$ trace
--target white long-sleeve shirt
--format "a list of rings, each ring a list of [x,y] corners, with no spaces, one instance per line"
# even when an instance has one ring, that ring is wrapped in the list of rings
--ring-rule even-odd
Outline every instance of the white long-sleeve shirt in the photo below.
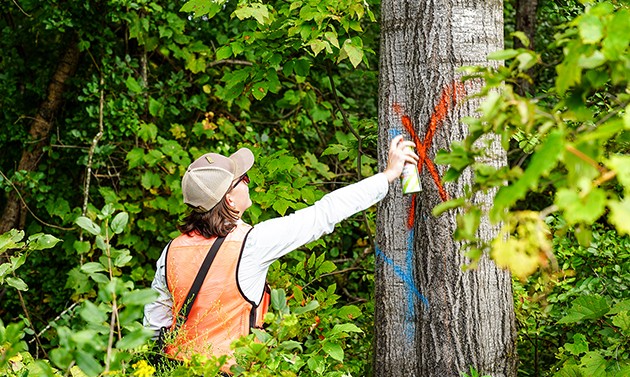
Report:
[[[331,192],[311,206],[297,211],[290,215],[264,221],[254,226],[246,239],[237,275],[238,282],[244,295],[252,302],[259,303],[262,298],[269,266],[276,260],[292,251],[333,231],[336,224],[358,212],[366,209],[383,199],[388,192],[389,184],[385,175],[380,173],[356,183]],[[160,294],[157,300],[145,306],[144,325],[157,332],[163,327],[169,328],[172,324],[172,296],[167,287],[165,273],[166,247],[157,262],[156,272],[151,287]]]

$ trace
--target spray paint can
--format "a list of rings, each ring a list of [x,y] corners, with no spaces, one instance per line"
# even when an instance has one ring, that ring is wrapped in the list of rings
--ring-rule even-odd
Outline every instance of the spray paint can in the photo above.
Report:
[[[402,173],[402,190],[403,194],[410,194],[420,192],[422,191],[418,168],[415,164],[405,163]]]

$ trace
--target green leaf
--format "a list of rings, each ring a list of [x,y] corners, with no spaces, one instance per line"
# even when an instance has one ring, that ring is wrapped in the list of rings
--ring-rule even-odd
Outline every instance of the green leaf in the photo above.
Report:
[[[149,111],[151,115],[155,117],[160,118],[164,115],[164,106],[161,102],[157,100],[150,96],[149,101]]]
[[[607,197],[604,190],[597,188],[592,189],[586,196],[582,197],[575,191],[571,189],[563,188],[558,190],[555,202],[560,209],[564,211],[564,216],[569,224],[584,223],[592,223],[602,216],[605,210]]]
[[[153,141],[157,138],[158,129],[156,125],[152,123],[142,123],[138,131],[138,136],[145,142]],[[144,150],[139,148],[135,148],[132,152],[138,153],[142,152],[142,158],[144,158]],[[129,161],[129,153],[127,158]]]
[[[141,86],[135,78],[130,76],[125,82],[126,85],[129,90],[134,93],[138,93],[142,92],[142,88]]]
[[[128,161],[129,167],[131,170],[135,167],[140,166],[144,163],[144,149],[140,148],[135,148],[128,152],[126,156],[126,160]]]
[[[598,126],[595,130],[584,135],[581,135],[579,141],[581,142],[595,140],[605,140],[609,139],[613,136],[620,132],[624,129],[624,125],[621,119],[614,119],[616,120],[609,121],[602,125]]]
[[[589,351],[589,344],[584,335],[579,333],[573,335],[573,343],[566,343],[563,347],[572,354],[576,356],[585,353]]]
[[[99,235],[101,232],[101,228],[90,219],[86,217],[82,216],[79,216],[75,221],[76,224],[83,229],[90,233],[94,235]]]
[[[340,318],[351,320],[353,320],[363,315],[362,314],[361,309],[354,305],[348,305],[339,309],[339,310],[337,314]]]
[[[274,309],[278,311],[282,311],[287,307],[286,300],[286,294],[284,290],[282,289],[272,289],[271,294],[271,305]]]
[[[28,240],[28,245],[31,250],[40,250],[49,249],[55,246],[59,242],[62,240],[60,239],[48,234],[42,234],[41,233],[30,236]]]
[[[311,64],[312,63],[308,60],[304,59],[297,59],[293,68],[294,73],[299,76],[305,77],[308,76],[310,70]]]
[[[617,314],[624,311],[630,311],[630,299],[626,299],[614,305],[614,307],[610,310],[608,314]]]
[[[80,315],[86,322],[98,324],[106,322],[108,318],[108,313],[102,310],[96,305],[87,299],[83,304],[81,309],[79,313]]]
[[[18,290],[22,291],[26,291],[28,290],[28,286],[26,284],[21,278],[17,277],[6,277],[5,280],[6,284],[17,289]]]
[[[585,44],[593,44],[598,42],[602,39],[603,35],[603,25],[600,19],[593,15],[585,14],[577,19],[578,23],[578,31],[580,36],[582,40]]]
[[[117,267],[123,267],[127,265],[132,259],[132,257],[130,254],[129,250],[124,249],[126,250],[121,250],[121,254],[116,257],[114,261],[114,265]]]
[[[216,60],[222,60],[230,58],[232,55],[232,50],[231,46],[227,45],[229,46],[223,46],[216,50]]]
[[[127,334],[115,344],[118,349],[134,349],[144,345],[147,340],[150,339],[154,332],[147,328],[141,327]]]
[[[110,280],[105,274],[97,273],[92,273],[89,275],[92,280],[99,284],[107,284],[111,281]]]
[[[193,13],[195,18],[205,15],[209,18],[211,18],[217,14],[222,8],[226,0],[190,0],[185,3],[180,9],[181,12]]]
[[[581,52],[577,43],[570,43],[565,49],[565,58],[560,64],[556,66],[557,75],[556,82],[556,86],[558,93],[562,95],[572,86],[581,82],[582,73],[582,69],[578,62],[581,55]]]
[[[328,42],[324,41],[320,39],[313,39],[309,44],[309,45],[315,56],[316,56],[322,51],[328,48],[330,48]]]
[[[501,187],[495,197],[494,201],[494,205],[490,212],[490,217],[494,222],[500,219],[505,209],[511,206],[519,200],[524,198],[529,189],[536,189],[540,178],[550,172],[557,164],[562,154],[564,147],[564,136],[562,130],[557,130],[552,132],[533,155],[523,175],[515,182],[510,185]]]
[[[325,341],[322,347],[325,352],[334,359],[339,361],[342,362],[344,357],[344,352],[341,346],[337,343],[329,342],[330,341]]]
[[[585,374],[590,377],[607,377],[606,370],[607,364],[605,358],[596,351],[591,351],[586,354],[581,360],[581,364],[585,370]]]
[[[81,266],[81,270],[86,273],[89,274],[96,273],[94,272],[106,271],[106,269],[101,263],[95,262],[88,262]]]
[[[502,50],[493,52],[489,54],[488,53],[487,59],[490,60],[507,60],[516,57],[519,53],[520,52],[514,49],[505,49],[507,50]]]
[[[329,273],[336,270],[337,268],[335,264],[331,261],[326,260],[328,261],[325,261],[317,268],[316,275],[319,275]]]
[[[119,212],[114,218],[111,223],[111,227],[112,231],[116,234],[119,234],[123,232],[128,222],[129,216],[127,212]]]
[[[85,351],[79,350],[76,354],[76,360],[77,364],[81,369],[85,373],[89,376],[98,376],[102,372],[103,368],[96,360],[91,354]]]
[[[340,53],[338,61],[343,60],[347,56],[351,63],[355,69],[362,61],[364,54],[362,46],[356,45],[354,39],[345,39],[342,49]]]
[[[626,192],[630,194],[630,156],[615,155],[610,158],[606,164],[610,169],[615,171],[617,180],[624,186],[625,186]]]
[[[324,33],[324,36],[334,47],[339,48],[340,48],[339,42],[338,40],[338,36],[336,32],[330,32],[330,31]]]
[[[308,358],[307,363],[308,367],[314,372],[320,375],[322,375],[326,369],[326,365],[324,361],[322,356],[318,355],[314,355],[316,356],[310,357]]]
[[[630,43],[630,33],[627,32],[628,24],[628,20],[630,20],[630,11],[626,8],[622,8],[615,11],[611,19],[606,26],[607,32],[602,44],[602,50],[604,54],[608,59],[615,60],[619,59],[624,53]]]
[[[18,254],[20,255],[10,257],[12,268],[12,270],[16,270],[25,263],[26,259],[26,254]]]
[[[363,330],[362,330],[357,326],[351,323],[345,323],[343,324],[336,324],[333,328],[327,335],[331,336],[339,334],[356,333],[363,333]]]
[[[299,307],[292,309],[293,314],[303,314],[310,311],[317,309],[319,307],[319,303],[316,299],[312,301],[308,302],[305,306]]]
[[[516,58],[519,63],[518,67],[520,71],[525,71],[533,67],[537,62],[538,61],[537,56],[535,53],[528,51],[527,52],[521,53],[516,57]]]
[[[292,340],[282,341],[278,346],[279,348],[287,351],[298,350],[301,352],[303,351],[302,344],[299,342]]]
[[[269,10],[265,4],[259,3],[242,3],[232,14],[241,20],[249,18],[254,18],[259,24],[264,25],[268,23],[272,20]]]
[[[510,34],[512,35],[510,36],[518,38],[521,43],[522,43],[524,47],[528,48],[530,46],[530,42],[529,39],[525,33],[520,31],[517,31]]]
[[[554,377],[587,377],[582,372],[578,366],[574,365],[568,365],[566,366],[565,366],[560,370],[554,374]]]
[[[254,84],[251,89],[252,93],[252,94],[257,100],[261,100],[265,97],[268,92],[269,84],[269,82],[265,81],[261,81]]]
[[[574,323],[584,320],[591,320],[598,319],[607,314],[610,309],[605,298],[598,295],[590,295],[588,296],[582,296],[577,298],[573,303],[571,309],[569,309],[567,315],[557,322],[561,324]]]
[[[457,229],[454,233],[454,239],[459,240],[474,239],[481,220],[481,209],[474,207],[469,210],[456,216],[457,225]]]
[[[630,235],[630,198],[624,198],[623,201],[610,200],[608,203],[608,207],[610,208],[611,212],[609,216],[609,220],[614,224],[618,232],[622,234]]]
[[[589,55],[581,55],[578,60],[578,63],[582,68],[591,69],[598,67],[605,63],[607,59],[600,51],[594,51]]]
[[[625,336],[630,336],[630,314],[628,311],[624,311],[614,316],[612,320],[612,323],[620,329]]]
[[[10,271],[14,271],[13,270],[10,263],[4,263],[0,265],[0,282]]]
[[[281,215],[284,216],[291,203],[287,200],[281,198],[277,198],[274,202],[273,201],[272,208]]]
[[[23,243],[19,242],[23,239],[25,234],[23,230],[13,229],[1,235],[0,236],[0,253],[1,253],[9,249],[21,248],[23,245]]]
[[[157,296],[157,292],[149,287],[144,289],[135,290],[123,294],[121,301],[124,305],[131,306],[133,305],[138,306],[143,306],[154,301]]]
[[[157,173],[155,173],[151,171],[147,171],[142,175],[141,180],[141,186],[148,190],[152,188],[157,188],[161,186],[162,184],[161,175]]]

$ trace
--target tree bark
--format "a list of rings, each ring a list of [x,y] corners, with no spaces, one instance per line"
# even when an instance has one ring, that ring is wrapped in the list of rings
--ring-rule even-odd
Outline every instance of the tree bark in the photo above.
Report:
[[[423,191],[414,197],[402,195],[399,182],[391,186],[389,195],[379,204],[377,221],[376,311],[375,316],[375,376],[459,377],[473,366],[481,375],[489,374],[495,377],[516,377],[515,323],[510,275],[484,257],[475,270],[463,271],[461,267],[468,263],[452,236],[456,226],[455,214],[450,211],[436,218],[430,213],[436,205],[449,198],[461,196],[467,183],[472,181],[471,172],[466,173],[458,182],[444,186],[441,179],[447,167],[432,164],[437,150],[449,148],[450,143],[466,138],[467,127],[460,121],[462,117],[475,115],[479,101],[463,101],[464,95],[473,93],[481,83],[462,85],[457,69],[463,66],[488,64],[486,54],[503,48],[502,0],[446,0],[435,2],[384,0],[382,4],[379,112],[379,161],[385,165],[389,141],[398,132],[416,142],[418,152],[425,161],[419,164]],[[499,229],[485,220],[478,235],[480,239],[493,239]],[[492,162],[497,166],[505,165],[506,159],[499,144],[493,144],[496,153]],[[493,193],[477,196],[476,201],[490,205]]]
[[[44,147],[48,142],[49,133],[52,127],[53,118],[61,104],[66,81],[73,75],[76,70],[79,59],[79,51],[77,41],[73,39],[65,50],[49,84],[46,98],[40,106],[29,130],[29,142],[24,148],[22,155],[17,167],[17,171],[32,171],[36,169],[43,152]],[[20,227],[20,219],[24,214],[24,207],[17,192],[13,190],[8,194],[7,203],[0,220],[0,234],[7,232],[11,229]]]
[[[516,13],[516,30],[521,31],[526,35],[530,43],[528,49],[535,50],[536,19],[538,0],[517,0]],[[532,77],[533,83],[523,79],[519,80],[519,84],[517,87],[517,93],[524,95],[533,91],[535,82],[534,77],[535,73],[533,69],[530,69],[527,74]],[[525,47],[518,38],[515,38],[514,42],[515,48]]]
[[[516,30],[521,31],[527,36],[530,42],[529,48],[534,50],[534,42],[536,27],[536,17],[538,0],[517,0],[516,13]],[[516,48],[524,47],[517,37],[514,41]]]

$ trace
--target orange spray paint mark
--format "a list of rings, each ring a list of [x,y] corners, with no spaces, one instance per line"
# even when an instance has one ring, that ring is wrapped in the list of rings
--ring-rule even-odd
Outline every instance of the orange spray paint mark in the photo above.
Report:
[[[463,96],[465,92],[464,84],[460,83],[454,83],[447,86],[443,89],[438,102],[434,108],[429,121],[426,134],[422,142],[419,138],[408,115],[402,115],[401,119],[404,129],[408,132],[416,146],[417,152],[420,158],[418,164],[418,171],[421,173],[425,164],[437,188],[442,201],[447,201],[449,196],[442,184],[441,179],[433,161],[426,157],[431,146],[436,132],[439,126],[443,124],[446,117],[451,110]],[[403,114],[402,107],[398,104],[393,104],[393,111],[398,114]],[[408,223],[413,225],[413,214],[416,211],[410,213]],[[415,210],[415,201],[412,201],[412,210]]]
[[[415,216],[416,198],[416,194],[412,194],[411,203],[407,220],[407,229],[409,230],[413,229],[414,224],[415,220]]]

